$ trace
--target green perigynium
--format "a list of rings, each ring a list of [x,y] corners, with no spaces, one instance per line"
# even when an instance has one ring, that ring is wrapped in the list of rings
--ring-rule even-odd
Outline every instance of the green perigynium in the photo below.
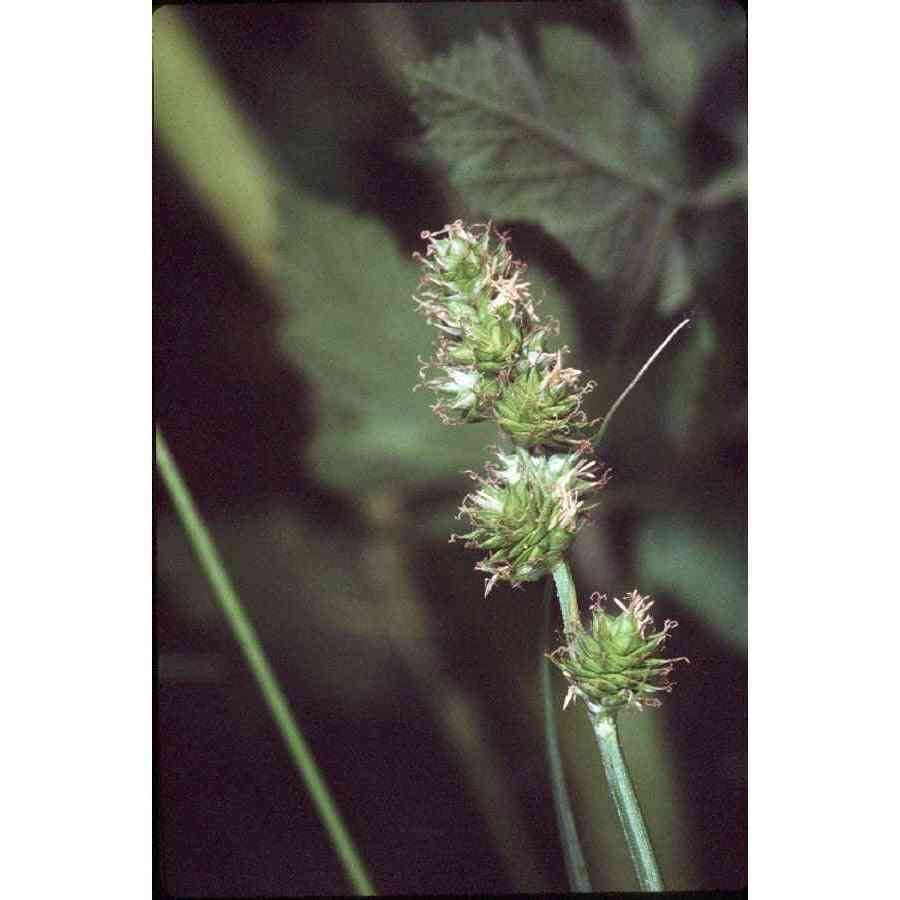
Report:
[[[479,490],[467,496],[460,509],[473,526],[471,532],[451,537],[465,539],[467,547],[488,551],[488,556],[477,564],[475,568],[489,574],[486,584],[486,596],[498,580],[505,580],[516,586],[524,582],[538,580],[548,574],[561,558],[586,520],[586,513],[597,504],[588,501],[607,483],[607,472],[598,480],[595,474],[596,462],[577,452],[569,454],[533,454],[521,448],[510,454],[497,451],[498,465],[487,464],[488,477],[474,476],[479,483]]]
[[[654,695],[660,692],[670,692],[673,686],[668,677],[677,661],[688,661],[685,657],[663,659],[658,653],[669,633],[678,623],[667,619],[660,631],[651,631],[653,621],[648,612],[652,603],[635,590],[625,596],[626,603],[614,600],[620,611],[617,615],[606,612],[602,606],[603,597],[594,593],[589,629],[579,625],[567,645],[557,649],[549,658],[560,668],[570,685],[564,707],[573,699],[580,696],[609,710],[630,706],[640,709],[661,706],[660,700]]]

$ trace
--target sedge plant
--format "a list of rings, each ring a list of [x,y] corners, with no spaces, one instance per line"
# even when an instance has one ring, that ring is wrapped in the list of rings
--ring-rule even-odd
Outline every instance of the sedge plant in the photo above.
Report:
[[[420,385],[437,395],[432,410],[447,426],[494,420],[500,439],[481,475],[471,472],[477,488],[465,497],[458,516],[469,521],[469,531],[450,537],[486,554],[474,567],[485,574],[485,597],[502,581],[514,586],[546,579],[555,584],[563,622],[564,644],[548,655],[569,684],[564,707],[581,698],[594,731],[606,778],[641,890],[663,891],[663,884],[648,831],[622,751],[616,728],[620,710],[659,707],[659,695],[673,689],[668,677],[679,658],[664,658],[660,650],[676,623],[670,620],[654,632],[649,599],[635,590],[609,605],[595,592],[588,626],[583,622],[568,558],[574,540],[598,503],[611,474],[595,457],[595,450],[617,408],[663,348],[686,323],[685,319],[663,342],[602,419],[588,419],[583,402],[595,383],[582,381],[581,371],[563,365],[568,349],[549,346],[559,325],[539,317],[525,277],[525,266],[512,257],[508,237],[487,224],[467,227],[459,220],[435,232],[423,231],[426,253],[414,255],[423,271],[415,301],[421,314],[439,331],[432,359],[422,362]]]

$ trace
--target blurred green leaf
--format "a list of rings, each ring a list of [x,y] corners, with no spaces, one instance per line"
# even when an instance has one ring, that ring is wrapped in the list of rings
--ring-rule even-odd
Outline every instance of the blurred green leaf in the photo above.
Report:
[[[668,891],[696,889],[699,883],[697,863],[700,854],[691,830],[687,811],[690,807],[680,777],[680,763],[678,751],[671,738],[666,719],[677,715],[679,705],[690,701],[676,688],[672,695],[665,698],[663,710],[649,712],[645,715],[629,710],[618,715],[620,736],[624,752],[647,824]]]
[[[640,55],[640,74],[676,126],[682,125],[692,112],[702,81],[710,66],[725,49],[743,41],[746,33],[746,16],[736,2],[731,11],[705,0],[626,0],[625,4]]]
[[[351,492],[371,484],[408,484],[445,477],[472,465],[490,438],[490,430],[480,427],[450,429],[442,427],[429,410],[427,394],[413,392],[418,370],[417,355],[427,356],[433,336],[410,300],[419,280],[416,264],[401,255],[385,225],[295,191],[285,202],[282,229],[284,250],[280,270],[286,314],[278,337],[283,354],[316,381],[322,418],[308,455],[318,478],[330,487]]]
[[[285,314],[278,340],[286,357],[316,381],[322,419],[307,452],[318,479],[332,488],[350,492],[369,486],[389,484],[403,488],[450,477],[458,478],[465,469],[476,468],[497,432],[490,423],[453,428],[441,425],[430,410],[430,394],[414,390],[420,366],[416,358],[428,356],[436,335],[417,312],[411,298],[418,285],[419,267],[400,253],[386,225],[294,191],[283,204],[281,278]],[[529,267],[528,276],[535,298],[542,299],[541,314],[561,318],[561,341],[574,331],[556,292],[536,268]]]
[[[690,259],[682,236],[676,230],[668,247],[662,271],[660,297],[656,310],[664,316],[669,316],[680,310],[691,301],[693,290],[693,279]]]
[[[663,421],[670,440],[678,447],[683,449],[703,444],[697,438],[697,431],[708,432],[710,428],[703,428],[701,419],[706,418],[713,425],[716,417],[712,410],[704,409],[704,399],[712,394],[713,363],[717,348],[717,338],[713,324],[709,317],[700,315],[692,323],[679,353],[671,363],[669,384],[670,388],[665,405]]]
[[[685,813],[686,805],[679,777],[678,755],[668,733],[666,718],[677,713],[678,696],[678,687],[660,710],[647,712],[625,711],[618,716],[622,746],[668,890],[687,890],[698,885],[696,858],[700,855],[692,844],[691,824]],[[599,893],[636,890],[634,870],[614,805],[607,786],[593,731],[581,703],[576,703],[558,717],[558,732],[579,832],[585,836],[584,850],[587,855],[593,889]]]
[[[746,276],[740,284],[736,284],[733,277],[736,264],[745,265],[745,255],[747,212],[745,206],[731,205],[719,207],[717,213],[698,217],[692,235],[692,258],[696,281],[704,285],[704,301],[708,295],[712,307],[721,307],[728,303],[715,293],[727,287],[733,298],[742,297],[741,308],[746,309]]]
[[[676,594],[681,602],[693,611],[731,647],[741,653],[746,653],[747,629],[747,598],[746,547],[735,536],[733,530],[715,527],[712,523],[699,521],[695,518],[677,514],[654,514],[643,518],[637,527],[635,562],[642,589],[651,592],[667,591]]]
[[[263,645],[278,659],[289,659],[305,683],[347,703],[364,704],[389,695],[394,688],[395,642],[406,637],[380,614],[380,608],[368,600],[372,596],[371,583],[361,563],[358,537],[333,529],[324,532],[312,514],[300,514],[280,503],[259,507],[239,517],[209,518],[209,527]],[[202,570],[197,565],[181,525],[173,518],[161,518],[157,527],[157,555],[160,583],[165,593],[187,619],[201,624],[204,633],[225,635],[225,624]]]
[[[655,113],[644,105],[627,81],[624,68],[604,45],[569,25],[544,26],[538,33],[546,79],[538,79],[517,39],[509,32],[500,40],[480,34],[472,46],[457,46],[448,54],[411,70],[415,109],[427,127],[426,140],[437,157],[447,165],[452,182],[470,205],[502,220],[524,219],[537,222],[565,243],[592,276],[608,277],[644,251],[645,240],[657,223],[661,206],[673,200],[672,181],[681,175],[683,166],[673,135]]]
[[[686,176],[685,165],[675,132],[657,112],[648,106],[641,97],[629,69],[610,48],[587,33],[567,25],[543,26],[538,33],[543,71],[543,88],[551,99],[551,113],[558,128],[577,137],[582,146],[599,159],[604,159],[624,173],[633,172],[636,179],[644,178],[649,186],[654,184],[662,190],[680,183]]]
[[[720,173],[708,182],[695,196],[695,201],[698,205],[708,207],[717,206],[739,200],[746,196],[748,188],[748,168],[746,160],[740,164],[727,169]]]
[[[183,173],[190,186],[215,217],[224,233],[265,281],[271,276],[272,255],[271,244],[276,227],[274,199],[282,181],[271,163],[263,139],[232,97],[221,74],[212,63],[183,11],[173,5],[156,10],[153,16],[153,115],[154,133]]]

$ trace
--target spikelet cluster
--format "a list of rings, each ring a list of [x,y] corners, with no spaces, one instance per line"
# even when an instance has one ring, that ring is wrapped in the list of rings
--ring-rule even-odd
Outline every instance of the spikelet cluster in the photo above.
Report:
[[[487,477],[473,475],[480,488],[466,497],[460,509],[460,515],[466,516],[473,527],[468,533],[452,537],[465,540],[467,547],[488,551],[488,556],[476,565],[476,569],[488,573],[485,596],[499,579],[508,581],[514,586],[539,579],[548,574],[563,556],[586,520],[586,513],[596,505],[594,496],[606,482],[606,474],[599,478],[595,474],[597,463],[578,453],[537,455],[520,448],[511,454],[496,451],[497,464],[487,464]]]
[[[581,409],[582,396],[594,385],[579,386],[579,371],[562,367],[562,351],[548,352],[544,347],[547,337],[559,327],[551,320],[540,322],[522,264],[514,260],[508,246],[508,238],[487,225],[466,226],[457,221],[436,232],[422,232],[427,244],[425,254],[415,254],[423,269],[419,292],[414,298],[420,312],[440,332],[432,359],[422,364],[421,383],[439,397],[432,408],[445,424],[465,424],[494,418],[519,446],[573,446],[585,440],[579,430],[590,425]]]
[[[494,448],[495,458],[485,466],[486,475],[469,473],[479,486],[464,499],[458,516],[467,518],[471,530],[451,537],[487,554],[474,568],[487,574],[485,597],[499,580],[515,585],[539,580],[554,571],[597,503],[597,493],[606,485],[610,471],[599,471],[587,430],[599,420],[588,421],[581,402],[594,383],[580,384],[580,371],[562,366],[566,347],[551,352],[544,346],[548,335],[558,333],[556,322],[540,322],[524,275],[525,267],[511,257],[506,236],[495,232],[489,224],[466,228],[459,220],[436,232],[422,232],[427,244],[425,255],[415,254],[423,269],[419,295],[414,298],[422,315],[440,331],[433,359],[421,365],[422,385],[439,395],[432,408],[445,424],[457,425],[493,419],[515,448],[510,452]],[[615,602],[618,613],[604,611],[600,594],[594,594],[589,628],[577,617],[566,644],[548,655],[570,684],[564,707],[577,696],[610,712],[629,706],[640,709],[661,705],[656,694],[672,691],[669,675],[680,658],[663,658],[659,651],[676,622],[667,619],[660,631],[652,631],[651,602],[635,590]]]
[[[436,232],[422,232],[426,253],[414,255],[423,268],[419,294],[414,298],[420,311],[439,333],[433,358],[421,366],[422,384],[438,396],[432,408],[445,424],[457,425],[493,419],[516,447],[513,453],[498,452],[495,462],[487,464],[487,477],[474,475],[480,488],[466,497],[460,509],[473,528],[459,537],[470,547],[488,551],[476,568],[487,573],[486,595],[500,579],[515,585],[542,578],[559,562],[595,504],[592,496],[606,483],[607,473],[598,479],[586,429],[593,425],[582,409],[582,400],[594,383],[580,384],[580,371],[562,366],[565,349],[546,350],[547,337],[558,332],[557,322],[539,320],[525,275],[525,266],[512,258],[507,238],[487,224],[468,228],[458,221]]]
[[[625,596],[625,603],[615,598],[618,614],[606,612],[601,605],[606,598],[594,593],[589,629],[578,623],[567,644],[548,656],[562,671],[570,686],[564,706],[579,695],[610,710],[628,706],[640,709],[662,705],[656,694],[671,691],[673,686],[668,677],[677,661],[687,661],[685,657],[666,659],[659,655],[660,648],[677,622],[666,620],[661,630],[652,632],[653,621],[648,612],[652,602],[635,590]]]
[[[520,446],[581,444],[584,440],[583,429],[590,424],[581,408],[582,396],[594,388],[593,381],[579,387],[579,370],[562,368],[562,352],[558,351],[552,365],[535,365],[518,374],[494,402],[494,412],[498,425]]]

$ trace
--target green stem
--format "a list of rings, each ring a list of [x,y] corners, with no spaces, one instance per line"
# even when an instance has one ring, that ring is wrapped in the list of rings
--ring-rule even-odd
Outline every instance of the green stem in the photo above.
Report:
[[[210,534],[198,512],[158,427],[155,432],[156,463],[196,556],[235,636],[286,745],[292,759],[314,802],[348,878],[359,895],[374,895],[375,891],[364,865],[345,827],[334,800],[295,721],[279,683],[219,556]]]
[[[564,631],[567,636],[574,635],[581,622],[574,582],[567,562],[563,559],[552,569],[552,575],[556,586],[564,627]]]
[[[600,753],[608,786],[620,820],[641,890],[646,891],[663,891],[664,887],[650,839],[619,741],[615,712],[601,709],[592,704],[588,708]]]
[[[647,829],[619,743],[615,713],[590,702],[583,696],[597,741],[608,786],[620,820],[641,890],[660,891],[664,889]],[[573,578],[567,562],[562,559],[552,571],[556,586],[566,634],[571,636],[581,624]]]

